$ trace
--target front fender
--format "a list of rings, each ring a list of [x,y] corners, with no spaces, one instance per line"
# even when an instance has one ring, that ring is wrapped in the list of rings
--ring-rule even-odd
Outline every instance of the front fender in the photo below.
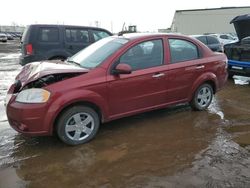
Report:
[[[191,101],[193,97],[195,92],[200,85],[206,82],[211,82],[213,83],[214,93],[217,91],[218,85],[218,81],[217,77],[214,73],[210,72],[206,72],[208,73],[205,73],[198,77],[192,85],[191,91],[188,97],[188,101]]]
[[[74,90],[74,92],[70,91],[65,93],[58,93],[51,96],[51,101],[52,101],[49,105],[47,114],[45,122],[48,126],[49,124],[51,128],[50,132],[52,133],[54,123],[57,117],[60,113],[64,109],[72,104],[80,102],[88,102],[98,106],[102,114],[103,121],[107,120],[108,114],[108,106],[105,99],[102,96],[95,92],[88,90]]]

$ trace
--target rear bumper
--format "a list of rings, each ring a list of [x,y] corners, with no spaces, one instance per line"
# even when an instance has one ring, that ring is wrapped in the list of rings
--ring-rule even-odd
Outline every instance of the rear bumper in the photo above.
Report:
[[[235,75],[250,76],[250,62],[239,61],[235,60],[228,60],[228,71],[230,76]]]

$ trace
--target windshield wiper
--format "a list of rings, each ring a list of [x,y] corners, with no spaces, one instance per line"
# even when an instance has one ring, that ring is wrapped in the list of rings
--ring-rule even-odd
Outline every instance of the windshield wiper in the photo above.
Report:
[[[78,66],[82,66],[80,64],[72,60],[66,60],[66,62],[72,63]]]

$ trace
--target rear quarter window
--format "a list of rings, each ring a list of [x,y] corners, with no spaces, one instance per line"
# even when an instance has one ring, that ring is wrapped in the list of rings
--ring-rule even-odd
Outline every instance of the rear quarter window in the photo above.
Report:
[[[111,36],[110,34],[104,31],[100,30],[92,30],[93,35],[94,39],[94,41],[97,41],[103,38]]]
[[[59,40],[59,32],[58,28],[39,28],[39,32],[38,37],[39,41],[44,42],[58,42]]]

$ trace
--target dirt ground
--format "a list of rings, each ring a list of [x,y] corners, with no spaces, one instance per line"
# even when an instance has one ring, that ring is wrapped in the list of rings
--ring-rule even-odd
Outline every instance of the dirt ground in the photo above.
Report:
[[[20,54],[19,41],[13,41],[6,44],[0,42],[0,188],[12,188],[29,187],[33,188],[52,187],[72,187],[101,187],[105,188],[116,187],[211,187],[250,187],[250,88],[249,84],[241,85],[233,80],[229,80],[225,88],[216,94],[212,103],[207,111],[200,112],[192,111],[188,104],[145,113],[103,124],[99,132],[94,140],[86,144],[74,147],[70,147],[63,144],[55,137],[43,137],[27,138],[14,131],[9,125],[5,115],[4,100],[9,85],[13,82],[15,75],[19,72],[21,67],[18,63],[18,58]]]

